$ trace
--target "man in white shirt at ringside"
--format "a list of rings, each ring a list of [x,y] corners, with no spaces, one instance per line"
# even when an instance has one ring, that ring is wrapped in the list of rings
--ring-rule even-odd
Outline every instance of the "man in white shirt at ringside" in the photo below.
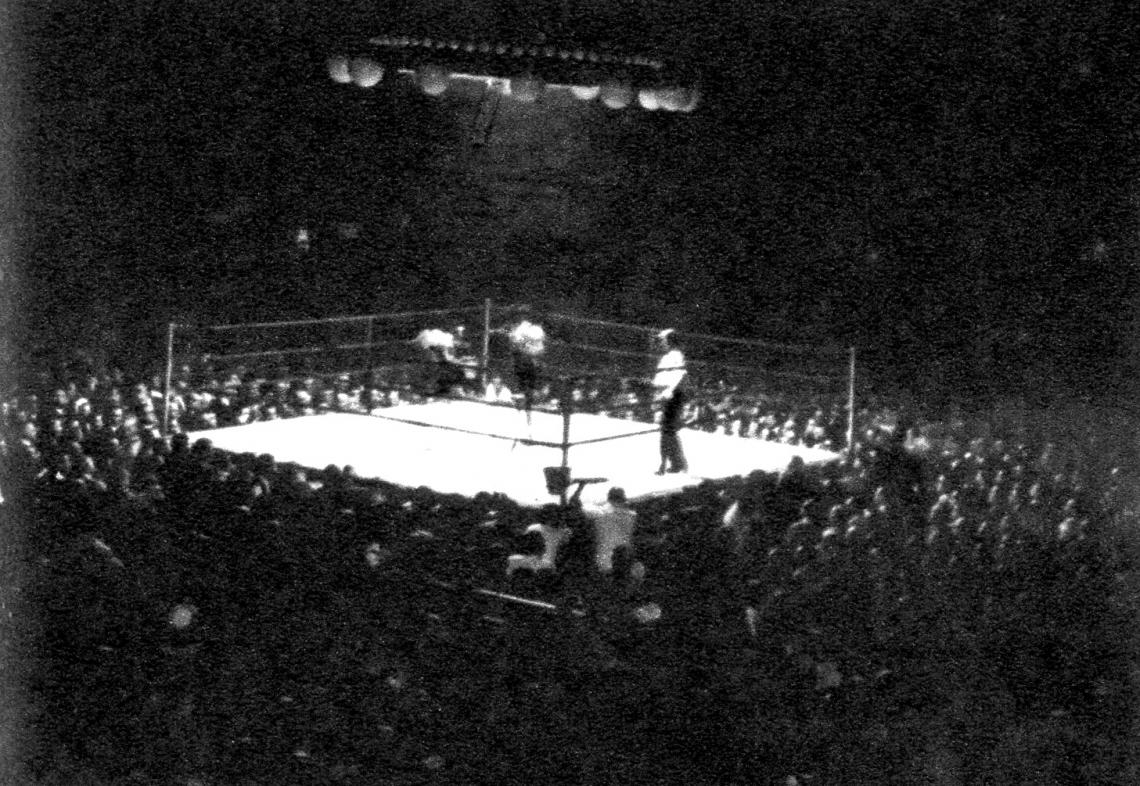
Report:
[[[613,571],[614,555],[619,549],[627,549],[632,555],[633,545],[633,537],[636,521],[636,512],[628,506],[624,488],[614,486],[609,490],[606,502],[599,505],[583,507],[583,513],[593,523],[595,551],[595,565],[600,573],[609,574]]]

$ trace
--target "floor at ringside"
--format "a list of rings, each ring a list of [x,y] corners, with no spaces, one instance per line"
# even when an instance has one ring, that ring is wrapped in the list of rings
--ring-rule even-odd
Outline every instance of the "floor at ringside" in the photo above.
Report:
[[[390,408],[378,416],[334,413],[192,432],[191,440],[206,438],[223,451],[272,455],[279,462],[292,462],[312,469],[350,465],[360,477],[376,479],[406,487],[428,487],[436,491],[472,496],[481,491],[502,493],[527,506],[557,501],[546,490],[543,468],[561,465],[563,420],[557,413],[534,412],[529,427],[522,411],[470,401],[436,401]],[[602,501],[609,486],[622,486],[631,500],[670,494],[705,480],[726,479],[756,470],[780,471],[798,454],[810,465],[839,459],[837,454],[824,450],[697,431],[684,431],[681,437],[691,470],[686,474],[657,475],[659,436],[651,424],[577,412],[569,421],[569,464],[573,478],[605,478],[585,488],[583,502]]]

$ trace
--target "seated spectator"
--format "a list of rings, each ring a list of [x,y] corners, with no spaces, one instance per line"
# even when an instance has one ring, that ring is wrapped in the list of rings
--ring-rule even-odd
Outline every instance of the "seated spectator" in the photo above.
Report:
[[[504,403],[513,403],[513,393],[500,376],[494,376],[486,386],[484,394],[484,400],[489,402]]]
[[[559,550],[571,539],[572,531],[561,518],[555,517],[550,524],[534,523],[526,528],[525,534],[539,534],[543,542],[543,550],[540,555],[526,554],[512,554],[508,556],[506,572],[508,577],[521,569],[529,570],[533,572],[546,571],[553,571],[557,568]]]
[[[794,455],[785,469],[778,477],[775,490],[770,502],[770,513],[773,517],[777,526],[783,528],[794,519],[804,501],[817,497],[819,493],[818,484],[808,471],[805,463],[801,457]]]
[[[869,469],[868,478],[872,486],[882,486],[890,497],[899,502],[908,509],[913,509],[921,503],[920,496],[924,478],[924,469],[921,458],[908,452],[905,446],[906,429],[899,427],[888,438],[878,440],[874,459]]]
[[[619,551],[632,552],[636,513],[628,506],[625,491],[619,487],[612,487],[607,494],[607,502],[597,506],[585,506],[582,511],[593,524],[595,548],[595,564],[599,572],[607,575],[613,571],[615,553]]]
[[[347,464],[343,469],[335,465],[327,465],[319,477],[322,483],[321,494],[332,509],[360,511],[372,504],[375,493],[362,484],[353,467]]]
[[[735,545],[738,550],[746,547],[755,530],[759,530],[771,511],[772,497],[776,487],[774,479],[768,473],[753,471],[744,481],[741,487],[733,495],[733,500],[721,518],[722,527],[734,536]],[[776,532],[785,525],[776,521],[776,527],[771,531]]]

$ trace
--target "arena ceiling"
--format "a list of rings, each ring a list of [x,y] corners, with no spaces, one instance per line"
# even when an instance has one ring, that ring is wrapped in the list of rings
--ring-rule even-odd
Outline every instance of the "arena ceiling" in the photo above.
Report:
[[[223,287],[260,280],[265,247],[294,251],[298,229],[346,243],[320,253],[330,297],[349,296],[406,278],[416,287],[447,280],[437,297],[515,291],[527,285],[587,296],[586,308],[625,312],[655,293],[674,306],[697,297],[710,324],[743,318],[742,333],[819,322],[845,333],[976,352],[987,336],[1042,332],[1041,343],[1073,335],[1071,313],[1117,321],[1100,328],[1120,337],[1119,314],[1131,311],[1131,286],[1106,288],[1135,246],[1136,128],[1140,121],[1131,17],[1123,4],[840,1],[710,2],[351,2],[139,3],[115,0],[97,5],[56,2],[26,12],[20,44],[31,167],[28,207],[36,225],[37,279],[63,287],[74,301],[101,276],[106,287],[146,277],[156,263],[221,277]],[[362,90],[329,79],[326,58],[366,50],[372,37],[402,34],[422,38],[503,42],[641,53],[679,64],[703,86],[700,109],[690,114],[622,110],[558,99],[535,106],[504,102],[484,145],[472,143],[484,100],[462,90],[429,97],[405,79]],[[133,305],[158,312],[192,301],[177,287],[162,295],[137,294]],[[885,308],[908,317],[902,328],[881,316]],[[332,272],[352,271],[338,290]]]

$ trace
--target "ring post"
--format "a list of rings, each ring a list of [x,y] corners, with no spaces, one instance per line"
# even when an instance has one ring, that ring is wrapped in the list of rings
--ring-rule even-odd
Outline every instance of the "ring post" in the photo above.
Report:
[[[482,361],[481,384],[485,391],[490,380],[489,373],[489,356],[490,342],[491,320],[491,298],[486,298],[484,302],[484,318],[482,348]]]
[[[855,392],[856,358],[856,348],[850,347],[849,353],[848,396],[847,450],[848,460],[853,459],[854,443]]]
[[[170,322],[168,326],[167,335],[167,353],[165,373],[164,392],[163,427],[163,435],[169,435],[170,416],[172,389],[174,333],[176,328],[176,323]]]
[[[373,359],[374,317],[369,316],[367,321],[366,340],[366,362],[365,364],[369,388],[370,390],[372,385]]]
[[[568,401],[560,401],[560,407],[563,423],[561,449],[561,466],[563,477],[569,480],[569,465],[568,461],[570,426],[570,407]],[[560,502],[563,507],[567,504],[567,489],[563,488],[560,497]]]

